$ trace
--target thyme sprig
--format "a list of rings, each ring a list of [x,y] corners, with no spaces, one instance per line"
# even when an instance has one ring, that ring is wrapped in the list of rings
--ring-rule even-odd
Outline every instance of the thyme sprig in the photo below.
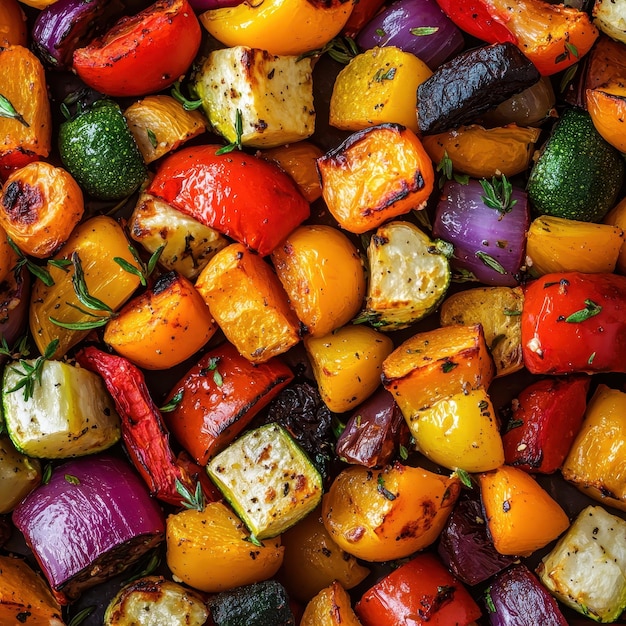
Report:
[[[438,183],[439,189],[442,189],[445,183],[450,180],[453,180],[458,183],[464,185],[469,183],[469,176],[456,173],[454,170],[453,163],[446,150],[445,149],[443,155],[435,170],[440,173],[440,175]]]
[[[41,380],[44,362],[52,358],[58,347],[59,343],[59,338],[54,338],[45,349],[43,354],[33,361],[28,361],[22,358],[18,361],[20,369],[13,365],[9,367],[20,377],[17,383],[7,392],[11,393],[23,389],[23,396],[24,400],[28,400],[33,397],[35,385],[37,383],[41,384]]]
[[[19,259],[13,268],[13,273],[17,276],[20,272],[21,268],[25,266],[28,271],[42,281],[46,286],[50,287],[54,285],[54,281],[51,276],[48,270],[34,263],[27,257],[24,254],[11,238],[11,237],[7,235],[7,241]]]
[[[147,262],[144,262],[141,258],[137,250],[131,245],[127,246],[138,266],[138,267],[131,264],[125,259],[121,257],[114,257],[114,261],[125,271],[131,274],[138,276],[143,287],[147,286],[147,280],[154,270],[162,253],[167,244],[163,244],[152,254]]]
[[[236,137],[234,141],[223,147],[219,149],[215,152],[216,155],[220,155],[232,152],[236,149],[242,150],[243,121],[242,115],[242,111],[240,109],[236,109],[235,129]]]
[[[571,314],[565,318],[565,322],[570,323],[580,323],[592,317],[598,315],[602,311],[602,307],[596,303],[589,299],[584,300],[585,308],[579,310]]]
[[[298,60],[311,57],[319,57],[326,53],[334,60],[342,64],[346,65],[356,56],[360,54],[360,50],[356,42],[351,37],[343,36],[338,36],[331,40],[321,48],[307,52],[299,56]]]
[[[0,355],[6,356],[14,360],[29,357],[30,351],[28,344],[28,335],[25,335],[17,340],[13,348],[10,348],[6,339],[3,334],[0,340]]]
[[[481,198],[486,206],[496,210],[502,214],[509,213],[518,202],[512,198],[512,185],[503,173],[500,178],[493,176],[491,182],[485,179],[481,179],[480,183],[485,193]]]
[[[175,483],[176,492],[182,497],[182,504],[185,508],[193,510],[203,511],[206,505],[204,494],[199,479],[196,484],[195,491],[191,492],[177,477]]]
[[[4,95],[0,94],[0,117],[14,119],[26,127],[30,126],[28,122],[24,118],[15,108],[11,102]]]
[[[172,97],[182,104],[183,108],[187,111],[196,110],[202,106],[202,98],[194,98],[198,94],[191,93],[193,88],[189,88],[190,94],[190,98],[188,98],[181,92],[181,81],[179,80],[173,84],[171,91]]]

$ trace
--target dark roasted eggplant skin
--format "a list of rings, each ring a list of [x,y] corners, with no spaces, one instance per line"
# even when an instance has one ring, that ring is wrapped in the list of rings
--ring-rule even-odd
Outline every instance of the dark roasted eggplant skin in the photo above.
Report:
[[[349,419],[344,430],[338,439],[335,450],[338,457],[348,463],[363,465],[367,467],[381,467],[388,463],[401,445],[407,446],[410,436],[408,426],[402,414],[391,393],[381,387],[376,393],[359,406]]]
[[[439,67],[435,73],[418,87],[417,94],[418,127],[422,133],[438,133],[474,121],[477,117],[511,97],[536,83],[540,78],[540,73],[515,45],[508,42],[480,47],[464,52]]]
[[[484,581],[510,565],[517,559],[513,556],[506,556],[498,553],[489,537],[480,500],[468,496],[460,499],[448,520],[440,537],[438,548],[439,555],[447,566],[460,580],[469,585],[474,585]]]
[[[100,27],[111,22],[122,14],[123,6],[119,0],[59,0],[41,11],[36,20],[32,32],[33,48],[38,57],[50,68],[59,69],[70,69],[72,62],[73,51],[88,42],[97,35],[96,26]]]
[[[491,626],[535,626],[539,624],[543,626],[568,626],[568,622],[561,612],[555,599],[525,565],[520,564],[507,569],[496,576],[486,591],[485,596],[487,607],[487,612]]]

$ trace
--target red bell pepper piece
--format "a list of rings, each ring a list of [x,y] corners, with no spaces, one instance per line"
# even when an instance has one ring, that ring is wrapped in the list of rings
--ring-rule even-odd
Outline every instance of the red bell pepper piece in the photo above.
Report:
[[[114,400],[121,419],[122,440],[133,464],[150,489],[151,495],[167,503],[177,506],[182,505],[182,499],[176,488],[177,479],[193,494],[196,488],[187,472],[176,460],[169,444],[169,435],[162,419],[160,411],[151,398],[142,372],[127,359],[101,351],[91,345],[79,351],[76,356],[77,362],[83,367],[97,373],[102,377],[107,388]]]
[[[614,274],[587,274],[575,272],[564,272],[545,275],[526,287],[521,322],[521,338],[524,364],[532,374],[555,374],[613,372],[626,373],[626,277]]]
[[[342,31],[343,35],[354,38],[365,25],[373,18],[384,3],[384,0],[358,0],[354,5],[353,9]]]
[[[564,378],[549,378],[540,380],[525,388],[514,401],[512,415],[503,438],[506,463],[529,472],[552,473],[560,468],[582,424],[587,404],[587,395],[590,384],[590,377],[583,375]]]
[[[542,0],[436,0],[440,7],[457,26],[466,32],[488,43],[514,43],[535,65],[542,75],[550,75],[563,70],[575,63],[590,50],[598,35],[598,31],[592,24],[586,12],[567,6],[551,4]]]
[[[401,624],[410,624],[414,626],[466,626],[481,617],[481,610],[464,586],[449,572],[435,555],[423,552],[389,574],[364,593],[355,607],[355,611],[364,626],[397,626]]]
[[[168,401],[180,394],[180,400],[172,411],[166,414],[165,420],[175,438],[200,465],[206,465],[209,459],[225,447],[248,425],[255,415],[271,401],[294,377],[290,368],[275,357],[256,366],[241,355],[231,343],[225,343],[203,355],[197,364],[193,366],[173,388],[168,397]]]
[[[154,4],[134,16],[121,18],[106,34],[92,41],[88,46],[75,50],[73,57],[73,69],[86,84],[96,90],[111,96],[137,96],[160,91],[171,85],[188,71],[198,51],[201,41],[201,27],[195,14],[187,0],[158,0]]]
[[[310,208],[293,179],[274,163],[237,151],[224,154],[216,154],[224,146],[216,145],[205,145],[182,149],[165,159],[147,190],[151,194],[162,199],[184,213],[256,251],[262,256],[269,254],[288,234],[309,217]]]

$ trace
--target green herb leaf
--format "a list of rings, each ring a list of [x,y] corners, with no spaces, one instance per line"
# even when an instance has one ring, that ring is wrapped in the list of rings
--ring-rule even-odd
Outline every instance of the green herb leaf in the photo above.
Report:
[[[202,106],[202,99],[189,99],[182,94],[181,87],[181,80],[175,82],[171,90],[172,97],[182,104],[184,109],[188,111],[195,110]]]
[[[565,42],[565,47],[569,53],[576,58],[579,58],[579,53],[577,47],[573,44],[569,42]]]
[[[18,257],[18,260],[13,269],[14,274],[17,275],[22,267],[26,266],[27,270],[42,281],[46,286],[50,287],[54,285],[54,281],[48,271],[44,268],[34,263],[24,255],[24,254],[7,234],[7,241]]]
[[[560,82],[560,86],[559,86],[561,93],[565,92],[566,88],[572,81],[576,74],[578,70],[578,62],[572,65],[564,72]]]
[[[564,320],[569,323],[580,323],[592,317],[598,315],[602,311],[602,307],[591,300],[588,299],[584,301],[586,307],[571,314]]]
[[[205,500],[200,481],[197,481],[194,494],[176,477],[175,486],[177,493],[182,497],[182,504],[185,508],[194,510],[203,511],[206,505]]]
[[[384,478],[382,474],[379,474],[377,481],[377,491],[384,496],[387,500],[391,501],[395,500],[397,496],[388,490],[385,486]]]
[[[474,254],[487,266],[500,274],[506,274],[507,272],[503,267],[498,261],[488,254],[482,251],[478,251]]]
[[[22,359],[28,356],[30,352],[28,345],[28,335],[26,335],[17,340],[13,348],[10,348],[3,334],[0,340],[0,354],[8,357],[14,360]]]
[[[41,481],[43,485],[47,485],[50,481],[52,474],[52,463],[48,463],[44,466],[42,474],[42,479]]]
[[[496,608],[491,597],[490,590],[491,592],[491,587],[488,587],[484,592],[484,597],[487,608],[490,613],[496,613]]]
[[[349,63],[352,59],[360,53],[359,47],[353,39],[349,37],[344,37],[338,36],[331,40],[321,48],[307,52],[299,56],[298,60],[311,57],[318,57],[326,53],[334,60],[345,65]]]
[[[386,80],[393,80],[397,71],[395,67],[391,67],[385,71],[383,68],[379,68],[372,79],[376,82],[382,82]]]
[[[12,104],[4,95],[0,94],[0,117],[14,119],[26,127],[29,127],[29,125],[20,113],[18,113]]]
[[[68,269],[72,264],[71,260],[67,259],[49,259],[47,264],[59,269],[60,269],[67,273],[70,270]]]
[[[406,461],[409,457],[409,452],[408,450],[405,446],[401,444],[399,447],[399,455],[402,460]]]
[[[64,474],[64,478],[67,483],[74,485],[78,485],[80,484],[80,480],[75,476],[71,474]]]
[[[505,433],[516,428],[523,426],[524,422],[520,419],[511,419],[506,425],[505,429]]]
[[[147,135],[149,140],[152,147],[155,148],[157,147],[158,143],[155,133],[150,129],[147,129],[146,132]]]
[[[522,313],[522,311],[517,309],[504,309],[502,313],[506,316],[520,316]]]
[[[424,36],[433,34],[439,31],[439,27],[430,27],[425,26],[421,27],[411,28],[410,31],[411,34],[417,36]]]
[[[381,28],[377,28],[375,31],[376,35],[380,37],[384,37],[386,36],[386,32]]]
[[[458,363],[449,360],[445,360],[443,364],[441,366],[443,373],[448,373],[454,369],[458,366]]]
[[[498,211],[503,214],[509,213],[518,202],[512,198],[512,186],[504,174],[500,178],[493,176],[491,182],[483,178],[480,183],[485,193],[481,198],[485,205]]]
[[[264,547],[264,544],[252,533],[250,533],[250,535],[244,538],[244,541],[247,541],[258,547]]]
[[[142,286],[147,286],[147,282],[143,273],[141,270],[130,263],[127,260],[120,257],[114,257],[113,259],[122,269],[128,273],[139,277],[141,282]]]
[[[74,251],[71,256],[71,260],[74,267],[74,273],[72,280],[74,291],[79,301],[87,308],[97,311],[105,311],[111,313],[114,311],[108,305],[97,298],[90,295],[86,284],[81,261],[77,251]]]
[[[592,364],[596,356],[596,352],[593,352],[589,357],[587,362],[590,366]]]
[[[182,400],[183,396],[183,390],[180,390],[175,394],[169,402],[164,405],[159,409],[162,413],[166,413],[174,411],[178,405]]]
[[[28,400],[33,397],[35,383],[41,384],[42,369],[45,361],[50,359],[54,354],[59,344],[59,339],[55,338],[48,345],[44,351],[44,354],[31,362],[21,359],[18,361],[21,371],[14,366],[9,366],[12,370],[18,374],[20,378],[14,387],[8,390],[9,393],[23,389],[23,396],[24,400]]]
[[[214,153],[217,155],[222,155],[233,151],[236,149],[242,150],[243,121],[242,117],[242,113],[240,109],[237,109],[236,112],[235,127],[236,139],[229,144],[219,149]]]
[[[463,485],[468,488],[472,489],[474,485],[473,484],[472,479],[469,473],[461,468],[457,468],[453,474],[456,474]]]
[[[57,326],[70,330],[82,331],[93,330],[105,326],[111,318],[109,317],[100,317],[94,321],[89,321],[70,323],[59,320],[50,316],[49,321]]]
[[[161,557],[158,551],[154,550],[149,554],[147,559],[143,559],[137,572],[124,581],[122,585],[126,585],[139,579],[153,574],[159,566],[161,561]]]
[[[68,626],[78,626],[84,622],[87,617],[88,617],[95,611],[96,607],[95,605],[86,607],[79,612],[72,618],[68,624]]]

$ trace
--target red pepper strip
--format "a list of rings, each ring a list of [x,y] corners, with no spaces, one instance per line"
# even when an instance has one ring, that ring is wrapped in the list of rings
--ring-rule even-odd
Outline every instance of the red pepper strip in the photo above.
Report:
[[[177,463],[169,444],[169,434],[164,424],[159,410],[151,398],[141,371],[125,358],[108,354],[92,346],[79,350],[76,356],[77,362],[83,367],[97,373],[102,377],[109,392],[113,398],[122,423],[121,428],[123,441],[133,464],[150,489],[151,495],[169,504],[181,507],[182,499],[175,486],[177,478],[194,494],[195,487],[187,472]]]

